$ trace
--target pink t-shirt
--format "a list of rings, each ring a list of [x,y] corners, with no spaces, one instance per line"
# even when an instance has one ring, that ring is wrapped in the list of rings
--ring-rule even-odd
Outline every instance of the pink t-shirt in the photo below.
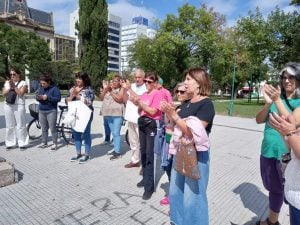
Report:
[[[169,103],[173,103],[173,100],[171,94],[168,90],[163,87],[162,88],[158,90],[161,92],[162,98],[163,100]]]
[[[146,116],[153,119],[158,120],[160,120],[162,116],[162,113],[160,109],[160,103],[162,99],[162,95],[160,91],[156,90],[153,90],[149,95],[147,92],[141,95],[141,101],[148,106],[158,109],[156,113],[154,115],[150,115],[150,114],[144,111],[141,112],[141,116]]]

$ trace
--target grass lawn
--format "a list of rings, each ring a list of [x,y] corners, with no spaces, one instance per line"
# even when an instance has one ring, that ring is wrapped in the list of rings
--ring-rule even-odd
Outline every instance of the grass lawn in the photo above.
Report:
[[[240,100],[235,100],[233,110],[233,116],[240,117],[251,118],[255,118],[256,113],[263,107],[264,103],[263,99],[260,99],[259,103],[258,104],[256,99],[252,99],[252,100],[251,104],[250,102],[249,104],[247,99],[244,99]],[[230,100],[229,102],[228,97],[226,100],[222,99],[212,98],[213,102],[216,112],[217,115],[228,115],[229,106]],[[62,95],[64,98],[67,94],[67,91],[62,91]],[[0,96],[0,102],[2,102],[6,99],[1,95]],[[95,100],[99,100],[97,97]],[[32,95],[34,94],[30,94],[28,95]]]
[[[264,103],[263,99],[260,99],[259,103],[257,103],[257,99],[252,99],[252,100],[251,104],[250,102],[249,104],[247,99],[243,100],[235,100],[234,103],[233,112],[233,116],[240,117],[251,118],[255,118],[257,112],[263,108]],[[213,102],[215,109],[217,115],[228,115],[229,105],[230,101],[226,101],[214,100]]]

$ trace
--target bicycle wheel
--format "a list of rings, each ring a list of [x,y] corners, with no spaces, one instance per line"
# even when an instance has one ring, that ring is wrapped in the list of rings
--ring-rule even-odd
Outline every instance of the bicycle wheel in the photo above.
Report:
[[[31,120],[27,127],[27,131],[30,139],[35,140],[33,139],[38,139],[42,136],[42,132],[41,127],[39,120],[35,119]]]
[[[62,124],[61,127],[61,134],[63,138],[67,144],[74,145],[74,139],[73,132],[72,128],[64,124]]]
[[[127,144],[130,146],[128,133],[128,129],[127,128],[125,135],[125,139]]]

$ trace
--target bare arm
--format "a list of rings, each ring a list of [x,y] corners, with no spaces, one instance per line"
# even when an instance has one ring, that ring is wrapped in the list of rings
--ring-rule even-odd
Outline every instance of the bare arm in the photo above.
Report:
[[[297,108],[295,111],[286,118],[285,116],[281,116],[281,117],[275,114],[271,115],[270,116],[270,125],[280,133],[281,135],[286,137],[286,141],[288,145],[292,150],[297,158],[300,159],[300,128],[296,129],[296,119],[294,118],[299,118],[300,116],[300,108]]]
[[[116,102],[121,104],[124,103],[124,88],[123,89],[122,87],[118,93],[110,92],[112,97]]]
[[[272,99],[270,98],[266,92],[266,84],[263,88],[263,93],[265,100],[265,104],[261,111],[259,111],[256,115],[256,121],[258,124],[265,123],[268,116],[269,110],[272,103]]]
[[[137,106],[138,104],[138,110],[139,112],[144,111],[151,115],[153,115],[157,113],[158,109],[151,107],[142,102],[143,101],[138,100]]]
[[[264,91],[267,96],[273,101],[276,106],[277,109],[279,113],[279,115],[283,115],[287,117],[289,114],[289,112],[285,106],[281,98],[280,99],[281,91],[279,86],[276,88],[271,85],[265,84],[264,87]]]

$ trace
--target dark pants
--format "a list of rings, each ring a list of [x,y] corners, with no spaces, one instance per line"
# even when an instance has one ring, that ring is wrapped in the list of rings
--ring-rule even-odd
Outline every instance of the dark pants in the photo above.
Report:
[[[153,192],[154,190],[154,141],[157,130],[156,125],[156,121],[154,120],[150,120],[152,121],[148,123],[144,123],[140,121],[139,122],[139,138],[140,142],[141,160],[143,171],[143,178],[144,188],[145,192]]]
[[[280,161],[275,158],[267,158],[261,155],[260,159],[260,163],[261,175],[264,187],[269,191],[269,208],[274,212],[279,213],[284,201],[284,190],[283,179]]]
[[[169,164],[168,165],[163,167],[163,168],[165,171],[168,177],[169,183],[171,179],[171,173],[173,160],[173,156],[172,154],[169,160],[168,158]]]
[[[105,115],[103,118],[104,122],[104,128],[105,138],[105,142],[110,142],[111,132],[108,121],[108,119]]]
[[[289,204],[290,216],[290,225],[299,225],[300,223],[300,210]]]

